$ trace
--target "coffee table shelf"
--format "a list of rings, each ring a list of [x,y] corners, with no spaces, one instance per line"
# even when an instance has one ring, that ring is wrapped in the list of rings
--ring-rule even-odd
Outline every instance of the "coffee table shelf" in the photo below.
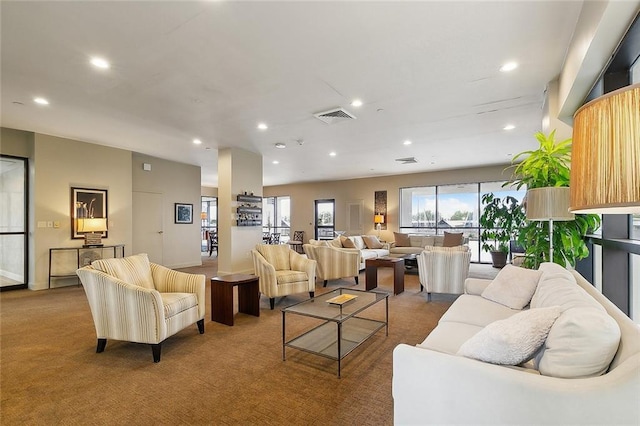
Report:
[[[338,362],[338,378],[341,374],[341,360],[364,342],[383,328],[386,328],[386,335],[388,335],[388,294],[342,288],[303,302],[282,309],[283,319],[282,327],[283,347],[283,360],[286,360],[286,347],[290,347],[334,360]],[[300,315],[324,320],[323,323],[289,340],[286,340],[286,313]],[[361,312],[384,300],[385,302],[385,321],[357,316]],[[358,296],[356,298],[340,306],[327,303],[327,300],[343,294]]]

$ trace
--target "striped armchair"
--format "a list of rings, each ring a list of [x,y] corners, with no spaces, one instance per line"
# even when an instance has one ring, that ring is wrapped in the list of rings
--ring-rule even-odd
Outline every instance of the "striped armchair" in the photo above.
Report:
[[[259,291],[270,299],[270,308],[274,310],[275,297],[304,292],[308,291],[311,298],[315,295],[316,261],[308,259],[292,250],[286,245],[278,245],[260,244],[251,250],[255,273],[259,278]]]
[[[154,362],[159,362],[161,355],[161,344],[165,339],[192,324],[196,323],[200,334],[204,334],[205,298],[205,276],[180,272],[149,262],[147,254],[140,254],[123,258],[96,260],[90,265],[76,271],[82,282],[90,307],[98,339],[96,352],[100,353],[104,351],[108,339],[151,344]]]
[[[467,245],[452,247],[437,247],[427,246],[417,257],[420,285],[426,289],[429,301],[431,299],[431,293],[464,294],[464,282],[468,275],[470,263],[471,253]]]
[[[360,254],[358,250],[343,249],[327,246],[304,244],[304,250],[308,257],[317,262],[317,277],[324,281],[324,287],[326,287],[328,280],[350,277],[354,277],[356,285],[358,282],[358,278],[360,262]]]

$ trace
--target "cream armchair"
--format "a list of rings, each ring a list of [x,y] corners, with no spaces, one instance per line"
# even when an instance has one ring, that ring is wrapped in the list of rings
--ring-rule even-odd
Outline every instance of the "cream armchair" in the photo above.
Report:
[[[91,265],[76,270],[87,296],[97,335],[97,353],[103,352],[109,339],[151,344],[154,362],[159,362],[161,355],[161,344],[165,339],[196,322],[200,334],[204,334],[205,298],[205,276],[178,272],[150,262],[146,254],[140,254],[129,257],[94,261]]]
[[[468,247],[463,245],[454,247],[437,247],[427,246],[417,257],[420,285],[426,289],[429,301],[431,299],[431,293],[464,294],[464,282],[468,275],[470,263],[471,253]]]
[[[329,280],[337,279],[347,277],[354,277],[356,285],[358,283],[358,279],[360,260],[360,252],[350,249],[343,249],[327,246],[304,244],[304,250],[308,257],[317,262],[317,277],[324,282],[324,288]]]
[[[275,245],[259,244],[251,251],[254,265],[255,274],[259,276],[259,291],[270,299],[270,308],[274,310],[275,297],[304,292],[308,291],[311,298],[315,295],[316,261],[308,259],[292,250],[286,245]]]

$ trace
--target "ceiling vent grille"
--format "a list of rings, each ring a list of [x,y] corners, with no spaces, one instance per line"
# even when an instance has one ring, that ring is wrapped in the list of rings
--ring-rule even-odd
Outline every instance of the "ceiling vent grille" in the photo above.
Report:
[[[405,157],[407,158],[402,158],[396,159],[394,160],[403,164],[411,164],[416,163],[418,162],[416,158],[414,157]]]
[[[354,115],[342,108],[335,108],[330,110],[313,114],[317,118],[322,121],[328,124],[335,124],[333,123],[357,119]]]

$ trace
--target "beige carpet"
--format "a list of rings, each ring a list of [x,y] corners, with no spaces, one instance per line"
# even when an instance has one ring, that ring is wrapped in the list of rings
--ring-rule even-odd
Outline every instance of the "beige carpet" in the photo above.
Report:
[[[206,333],[199,336],[195,325],[169,338],[163,345],[161,363],[153,364],[149,346],[109,340],[104,354],[95,354],[95,333],[85,295],[81,286],[34,292],[26,290],[0,293],[0,361],[1,423],[5,425],[42,424],[226,424],[391,425],[393,420],[393,402],[391,394],[392,350],[399,343],[415,344],[423,340],[449,306],[452,297],[436,296],[429,304],[419,290],[417,275],[406,274],[404,294],[390,297],[389,310],[390,324],[388,337],[381,331],[343,360],[341,378],[336,377],[336,362],[292,349],[287,349],[287,360],[282,361],[282,307],[309,298],[304,294],[278,299],[275,310],[270,311],[266,297],[261,300],[261,317],[237,314],[233,328],[210,321],[209,288],[207,292]],[[309,327],[310,319],[293,316],[288,317],[288,337]],[[391,269],[380,269],[380,289],[390,292],[392,288]],[[207,260],[202,268],[187,268],[213,276],[216,270],[215,261]],[[317,284],[317,293],[341,286],[353,286],[353,279],[330,283],[326,290]],[[384,318],[383,304],[369,312],[375,317]],[[359,288],[363,288],[364,277],[361,273]]]

